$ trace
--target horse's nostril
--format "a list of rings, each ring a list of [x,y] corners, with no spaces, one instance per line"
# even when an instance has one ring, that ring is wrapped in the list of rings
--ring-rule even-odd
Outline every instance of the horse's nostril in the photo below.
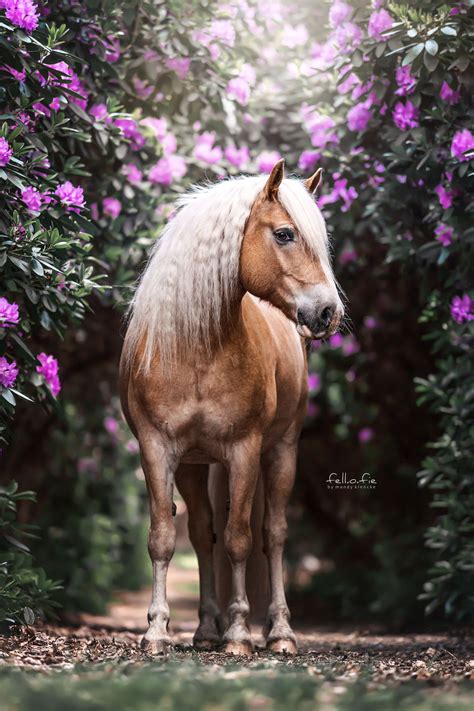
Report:
[[[333,309],[330,307],[325,307],[321,313],[320,320],[323,327],[326,328],[328,327],[332,319],[333,313]]]

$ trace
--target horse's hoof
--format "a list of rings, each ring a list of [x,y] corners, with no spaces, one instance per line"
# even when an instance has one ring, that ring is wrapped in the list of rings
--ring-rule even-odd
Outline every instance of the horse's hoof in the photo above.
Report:
[[[171,651],[172,645],[171,640],[167,639],[150,640],[145,637],[143,637],[141,641],[141,647],[143,651],[147,654],[152,656],[163,655],[167,655]]]
[[[220,639],[194,639],[193,644],[194,648],[200,651],[208,651],[216,649],[220,643]]]
[[[230,654],[236,656],[244,656],[248,657],[252,656],[253,649],[252,645],[250,641],[229,641],[225,643],[222,651],[226,654]]]
[[[275,639],[267,643],[266,648],[269,651],[280,654],[297,655],[297,646],[295,641],[291,639]]]

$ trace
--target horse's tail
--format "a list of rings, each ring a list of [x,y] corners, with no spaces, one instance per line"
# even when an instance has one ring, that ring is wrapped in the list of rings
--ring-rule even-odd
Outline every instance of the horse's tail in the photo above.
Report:
[[[257,623],[264,623],[270,599],[267,561],[263,551],[262,529],[264,509],[264,498],[262,478],[260,474],[255,495],[251,523],[253,539],[252,551],[247,563],[247,590],[250,606],[250,620]],[[228,605],[231,591],[231,569],[227,554],[224,547],[224,529],[227,521],[229,496],[228,487],[228,477],[223,465],[215,464],[210,466],[209,479],[209,490],[214,516],[214,527],[216,538],[214,559],[215,563],[217,596],[221,609],[225,614]]]

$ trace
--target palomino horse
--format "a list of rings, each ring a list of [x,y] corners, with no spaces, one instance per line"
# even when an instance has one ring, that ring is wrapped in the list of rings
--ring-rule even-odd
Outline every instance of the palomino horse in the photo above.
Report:
[[[252,646],[248,622],[249,607],[246,590],[246,563],[253,543],[250,522],[253,497],[260,471],[263,478],[265,502],[263,540],[269,568],[271,599],[265,631],[268,649],[296,653],[296,640],[290,625],[284,588],[282,556],[287,527],[285,509],[294,482],[297,442],[306,408],[307,374],[304,338],[325,338],[337,329],[343,310],[330,265],[325,224],[312,195],[319,183],[321,170],[305,182],[284,178],[282,160],[275,165],[269,177],[243,177],[196,189],[180,200],[177,211],[158,242],[135,293],[121,361],[121,394],[125,417],[138,440],[149,496],[151,523],[148,546],[153,568],[153,592],[143,644],[153,653],[163,653],[171,645],[166,587],[167,569],[175,548],[175,530],[172,518],[173,484],[177,486],[188,508],[190,537],[198,558],[200,578],[199,624],[193,642],[202,649],[222,642],[227,653],[250,654]],[[222,463],[228,472],[230,504],[223,538],[232,573],[228,623],[221,641],[220,614],[216,597],[213,563],[214,527],[207,482],[209,463]]]

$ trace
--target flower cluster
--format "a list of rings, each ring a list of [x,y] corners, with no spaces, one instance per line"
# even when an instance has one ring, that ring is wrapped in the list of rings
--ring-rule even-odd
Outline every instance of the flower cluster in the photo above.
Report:
[[[30,33],[37,28],[39,20],[38,7],[32,0],[0,0],[0,9],[4,9],[6,18],[13,24],[29,33]]]
[[[59,372],[58,362],[56,358],[43,352],[37,357],[40,362],[40,365],[36,367],[36,371],[43,376],[46,383],[49,387],[54,398],[57,397],[61,389],[61,385],[58,372]]]
[[[18,324],[19,320],[19,309],[18,304],[14,302],[10,303],[5,297],[0,297],[0,327],[3,328],[12,326]]]

